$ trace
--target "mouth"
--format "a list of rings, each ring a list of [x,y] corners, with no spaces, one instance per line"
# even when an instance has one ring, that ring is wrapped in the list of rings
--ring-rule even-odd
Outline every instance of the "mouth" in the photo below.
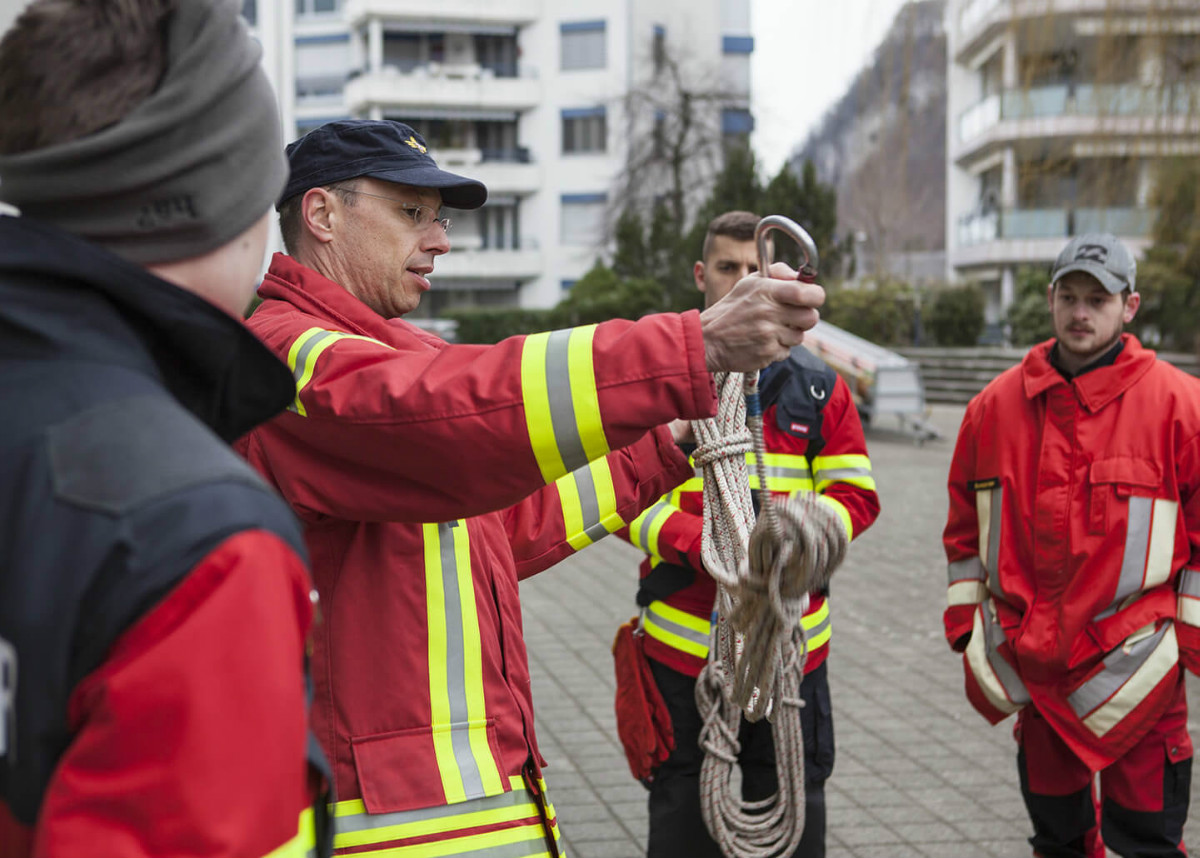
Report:
[[[432,273],[434,269],[432,265],[426,265],[424,266],[412,266],[406,270],[415,277],[418,286],[421,291],[427,291],[431,288],[431,284],[427,276]]]

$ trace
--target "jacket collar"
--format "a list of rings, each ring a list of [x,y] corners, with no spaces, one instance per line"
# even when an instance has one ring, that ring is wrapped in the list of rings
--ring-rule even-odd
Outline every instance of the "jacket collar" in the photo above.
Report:
[[[443,340],[402,319],[385,319],[340,285],[285,254],[276,253],[259,291],[261,298],[282,300],[309,314],[336,324],[340,330],[373,338],[395,346],[398,336],[414,336],[436,347],[445,346]]]
[[[125,365],[157,377],[174,398],[226,441],[234,440],[282,410],[294,398],[294,380],[288,370],[244,325],[207,301],[94,244],[26,217],[0,217],[0,293],[13,300],[0,299],[0,319],[25,333],[0,351],[0,357],[75,358]]]
[[[1098,367],[1067,381],[1056,369],[1049,358],[1056,341],[1052,339],[1032,347],[1021,362],[1025,395],[1032,399],[1059,385],[1071,388],[1083,406],[1090,412],[1097,412],[1130,388],[1150,370],[1157,358],[1155,352],[1144,348],[1133,335],[1126,333],[1121,338],[1123,347],[1111,365]]]

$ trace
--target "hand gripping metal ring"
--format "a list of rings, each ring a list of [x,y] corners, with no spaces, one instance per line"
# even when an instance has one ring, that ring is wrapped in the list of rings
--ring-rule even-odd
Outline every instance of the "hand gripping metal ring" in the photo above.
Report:
[[[809,283],[815,282],[817,277],[819,261],[817,248],[815,242],[805,230],[791,219],[778,215],[771,215],[761,219],[755,230],[755,240],[757,248],[759,271],[762,275],[767,276],[769,266],[772,262],[770,245],[767,240],[768,233],[774,229],[787,233],[797,244],[803,257],[797,279]]]

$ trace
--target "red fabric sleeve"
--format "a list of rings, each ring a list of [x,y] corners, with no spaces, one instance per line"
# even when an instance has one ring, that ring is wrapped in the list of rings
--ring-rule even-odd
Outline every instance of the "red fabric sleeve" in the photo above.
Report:
[[[685,455],[680,451],[666,427],[657,427],[637,442],[605,458],[611,476],[616,518],[608,518],[603,529],[611,532],[634,517],[664,492],[692,476],[692,470]],[[578,485],[564,478],[540,490],[525,500],[505,511],[505,522],[520,579],[524,579],[551,566],[594,541],[589,537],[567,532],[563,495],[580,491]]]
[[[287,412],[240,443],[237,448],[270,477],[295,510],[312,520],[324,516],[361,521],[442,521],[484,513],[510,506],[564,473],[545,475],[533,452],[524,396],[522,357],[526,337],[514,337],[493,346],[441,345],[409,336],[407,345],[390,346],[371,339],[346,337],[322,350],[299,394],[306,415]],[[635,322],[615,320],[596,325],[591,354],[600,419],[609,451],[619,449],[674,418],[695,419],[712,414],[716,397],[705,363],[698,313],[651,315]],[[271,311],[253,317],[256,332],[278,353],[286,357],[308,322],[273,323]]]
[[[39,816],[33,854],[41,856],[102,855],[113,858],[263,856],[297,836],[300,813],[310,805],[306,756],[307,731],[303,660],[312,613],[308,575],[299,557],[273,533],[247,530],[228,539],[206,557],[173,592],[119,638],[105,663],[81,682],[71,696],[69,714],[74,739],[54,773]]]
[[[851,455],[868,457],[865,437],[860,418],[849,388],[843,378],[838,375],[829,401],[822,413],[822,438],[825,442],[818,457],[830,457]],[[853,528],[853,538],[858,538],[877,519],[880,509],[877,490],[843,481],[835,481],[820,491],[823,496],[836,500],[848,511]]]
[[[1192,439],[1181,448],[1176,465],[1181,503],[1181,511],[1188,538],[1190,554],[1184,570],[1200,570],[1200,437]],[[1176,597],[1180,600],[1188,600],[1187,610],[1183,610],[1182,603],[1177,613],[1178,619],[1176,626],[1180,662],[1193,673],[1200,674],[1200,627],[1186,621],[1197,616],[1190,607],[1200,601],[1181,593]]]
[[[669,493],[659,500],[669,508],[669,513],[660,523],[654,543],[658,552],[652,551],[630,532],[633,528],[639,528],[642,522],[639,518],[617,533],[622,539],[647,552],[651,557],[664,562],[703,572],[704,568],[701,553],[703,519],[700,514],[684,510],[677,503],[677,493]],[[650,516],[657,514],[652,507],[646,514]]]
[[[975,464],[975,447],[974,408],[969,407],[961,425],[948,477],[949,509],[947,522],[943,535],[943,542],[948,564],[979,556],[979,543],[978,520],[973,493],[967,484],[974,478]],[[949,605],[943,614],[945,636],[952,649],[958,652],[964,651],[969,641],[972,630],[976,604]]]

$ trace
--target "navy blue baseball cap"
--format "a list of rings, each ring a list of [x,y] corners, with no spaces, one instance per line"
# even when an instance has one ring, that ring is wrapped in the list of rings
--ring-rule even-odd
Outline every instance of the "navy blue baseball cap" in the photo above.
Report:
[[[281,203],[312,188],[364,176],[390,182],[440,190],[444,206],[457,209],[477,209],[487,200],[487,189],[481,182],[441,170],[428,152],[424,139],[407,124],[391,120],[347,119],[330,122],[311,131],[285,148],[291,174],[278,203]]]

